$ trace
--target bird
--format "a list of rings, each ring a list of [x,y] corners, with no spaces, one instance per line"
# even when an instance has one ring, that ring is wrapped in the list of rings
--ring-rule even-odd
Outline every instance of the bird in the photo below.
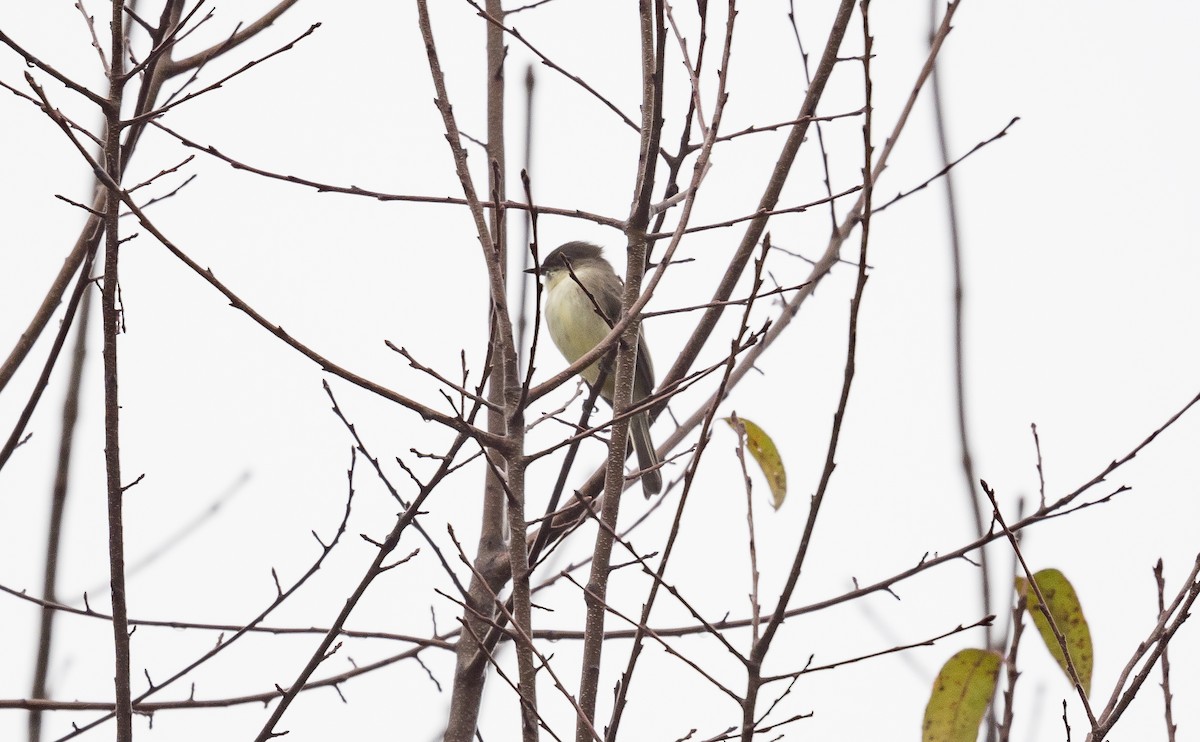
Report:
[[[545,285],[545,317],[551,339],[569,363],[573,363],[600,343],[609,333],[621,314],[623,282],[603,254],[601,246],[582,241],[572,241],[561,245],[544,258],[540,266],[525,272],[540,275]],[[647,498],[661,491],[662,483],[657,454],[649,431],[650,419],[648,410],[643,410],[629,419],[629,438],[637,455],[643,490]],[[636,405],[650,395],[655,385],[654,370],[643,332],[639,327],[639,346],[634,377],[632,404]],[[615,389],[615,373],[611,360],[607,364],[609,369],[599,395],[611,406]],[[582,371],[581,375],[590,386],[595,387],[601,372],[602,358]],[[615,358],[615,349],[607,358]]]

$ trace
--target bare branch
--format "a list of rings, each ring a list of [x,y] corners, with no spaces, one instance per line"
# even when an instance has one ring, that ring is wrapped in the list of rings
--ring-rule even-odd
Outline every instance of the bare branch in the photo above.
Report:
[[[132,705],[130,681],[130,641],[125,584],[123,501],[124,491],[121,478],[117,346],[117,335],[121,325],[117,304],[119,281],[119,225],[121,165],[120,116],[124,93],[125,30],[122,3],[114,2],[111,7],[111,65],[109,75],[110,84],[107,103],[104,107],[106,126],[103,155],[108,194],[105,207],[105,224],[104,277],[101,297],[104,377],[105,443],[109,558],[115,663],[115,711],[118,742],[132,742]]]
[[[270,26],[285,12],[299,1],[297,0],[282,0],[257,20],[243,28],[227,40],[182,60],[173,60],[167,65],[166,72],[167,76],[174,76],[186,71],[199,67],[211,59],[224,53],[251,39]]]

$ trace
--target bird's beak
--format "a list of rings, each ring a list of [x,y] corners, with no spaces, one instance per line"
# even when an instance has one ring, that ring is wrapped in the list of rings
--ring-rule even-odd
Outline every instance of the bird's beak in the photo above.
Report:
[[[523,273],[531,275],[539,275],[540,271],[540,267],[535,267],[524,270]]]

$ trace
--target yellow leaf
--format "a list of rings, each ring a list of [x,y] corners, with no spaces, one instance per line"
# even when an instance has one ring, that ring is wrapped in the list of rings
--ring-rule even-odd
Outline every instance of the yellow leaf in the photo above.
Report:
[[[1034,577],[1057,627],[1063,636],[1084,692],[1090,696],[1090,684],[1093,666],[1093,650],[1090,631],[1075,590],[1060,570],[1046,569],[1036,573]],[[1040,608],[1036,592],[1031,589],[1027,579],[1016,577],[1016,588],[1019,595],[1025,595],[1027,610],[1053,657],[1070,679],[1070,673],[1061,648],[1048,621]]]
[[[964,649],[956,654],[944,664],[935,681],[925,713],[922,730],[922,742],[976,742],[981,721],[993,696],[1002,660],[999,652],[977,649]]]
[[[746,447],[760,467],[768,482],[772,497],[772,505],[777,510],[781,507],[786,496],[787,487],[786,474],[779,452],[771,439],[759,426],[747,419],[735,415],[724,420],[736,431],[745,436]]]

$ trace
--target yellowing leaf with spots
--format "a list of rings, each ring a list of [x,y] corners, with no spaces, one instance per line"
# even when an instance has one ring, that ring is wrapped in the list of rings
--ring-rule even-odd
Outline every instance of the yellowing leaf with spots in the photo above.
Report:
[[[746,447],[760,467],[768,482],[772,497],[772,505],[777,511],[781,506],[786,496],[787,485],[786,474],[780,455],[773,441],[758,425],[747,419],[735,415],[724,420],[746,438]]]
[[[1045,599],[1048,610],[1064,639],[1085,694],[1090,695],[1090,684],[1093,666],[1093,650],[1090,631],[1075,590],[1060,570],[1046,569],[1036,573],[1034,577],[1037,585]],[[1061,647],[1046,617],[1039,606],[1038,597],[1025,578],[1016,577],[1016,588],[1019,594],[1025,595],[1027,610],[1050,652],[1073,684]]]
[[[922,730],[922,742],[975,742],[978,736],[980,724],[994,693],[1002,659],[998,652],[979,649],[963,649],[944,664],[935,681],[925,713]]]

